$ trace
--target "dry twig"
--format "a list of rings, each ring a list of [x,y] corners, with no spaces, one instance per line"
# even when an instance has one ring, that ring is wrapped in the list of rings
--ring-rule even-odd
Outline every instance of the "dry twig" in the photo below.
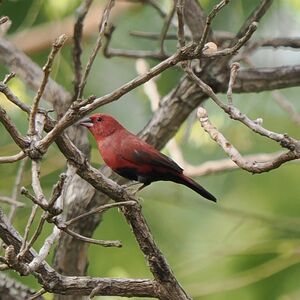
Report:
[[[208,35],[210,30],[210,26],[212,21],[215,17],[222,9],[223,7],[229,3],[229,0],[222,0],[221,2],[214,6],[214,7],[207,17],[206,19],[206,23],[202,34],[201,39],[195,51],[195,52],[200,54],[207,40]]]
[[[11,163],[16,162],[20,160],[21,160],[26,157],[26,154],[22,151],[20,151],[20,152],[14,155],[6,156],[4,156],[0,157],[0,164],[7,163]]]
[[[44,75],[41,84],[33,101],[33,104],[32,109],[29,118],[29,125],[28,134],[30,135],[34,135],[36,130],[35,125],[35,118],[38,111],[39,105],[40,100],[43,94],[50,75],[52,65],[55,58],[55,57],[64,44],[67,38],[67,36],[63,34],[55,40],[53,44],[51,52],[48,57],[47,61],[44,67],[43,68]]]
[[[182,48],[185,46],[185,41],[184,22],[184,10],[185,0],[176,0],[176,9],[178,21],[178,34],[177,32],[178,37],[179,47]]]
[[[96,56],[100,49],[102,45],[102,41],[104,36],[108,21],[111,11],[114,5],[115,0],[108,0],[108,2],[103,12],[101,21],[99,27],[99,31],[97,39],[96,44],[90,56],[79,85],[78,87],[78,91],[76,96],[75,99],[78,100],[81,98],[86,84],[87,78],[89,74]]]
[[[80,83],[82,79],[82,73],[81,54],[82,52],[81,43],[83,31],[83,23],[86,16],[93,1],[94,0],[85,0],[81,4],[76,11],[77,15],[76,21],[74,25],[74,32],[73,36],[74,44],[72,55],[73,53],[74,71],[74,95],[75,95],[74,99],[77,99],[77,96],[79,92],[79,89]]]
[[[217,142],[228,155],[233,162],[237,164],[240,168],[252,173],[260,173],[267,172],[271,170],[276,169],[284,163],[295,159],[300,158],[300,155],[295,154],[291,151],[283,153],[281,153],[274,158],[270,161],[264,162],[260,162],[248,160],[242,157],[238,151],[209,121],[206,110],[202,107],[200,107],[197,113],[200,123],[204,130],[209,134],[211,138]]]

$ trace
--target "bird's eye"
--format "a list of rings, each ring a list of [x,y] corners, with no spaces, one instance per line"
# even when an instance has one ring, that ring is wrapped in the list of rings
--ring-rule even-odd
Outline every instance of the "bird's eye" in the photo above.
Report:
[[[99,116],[96,120],[98,121],[96,122],[102,122],[104,120],[100,117]]]

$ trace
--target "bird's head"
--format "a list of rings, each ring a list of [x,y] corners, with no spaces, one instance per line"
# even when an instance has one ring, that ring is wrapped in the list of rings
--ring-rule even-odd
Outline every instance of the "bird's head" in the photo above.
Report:
[[[118,130],[123,129],[122,125],[116,120],[111,116],[106,114],[97,113],[93,115],[91,115],[91,116],[81,120],[79,124],[88,128],[94,136],[97,139],[105,138],[105,137],[109,136]]]

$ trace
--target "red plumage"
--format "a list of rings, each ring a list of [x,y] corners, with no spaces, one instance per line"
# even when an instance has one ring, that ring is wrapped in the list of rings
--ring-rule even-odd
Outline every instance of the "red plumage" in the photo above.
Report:
[[[96,139],[99,151],[106,164],[114,171],[120,175],[131,180],[139,181],[146,186],[152,182],[161,180],[170,181],[185,185],[209,200],[216,201],[216,198],[207,191],[200,185],[190,178],[183,174],[183,169],[176,164],[173,160],[161,153],[156,149],[128,131],[116,120],[112,116],[104,114],[95,114],[83,120],[79,123],[88,128]]]

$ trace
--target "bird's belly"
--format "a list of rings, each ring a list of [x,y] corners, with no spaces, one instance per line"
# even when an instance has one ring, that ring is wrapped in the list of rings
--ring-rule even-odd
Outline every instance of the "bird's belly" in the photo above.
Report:
[[[150,168],[152,167],[145,168],[141,168],[134,166],[122,166],[124,167],[120,167],[113,169],[113,170],[120,175],[128,179],[138,181],[147,185],[155,181],[175,181],[176,183],[176,178],[177,178],[176,174],[173,174],[164,170],[160,170],[160,168]]]
[[[138,178],[137,169],[132,167],[120,167],[118,168],[114,168],[113,170],[118,174],[121,176],[126,178],[132,180],[138,181]]]

